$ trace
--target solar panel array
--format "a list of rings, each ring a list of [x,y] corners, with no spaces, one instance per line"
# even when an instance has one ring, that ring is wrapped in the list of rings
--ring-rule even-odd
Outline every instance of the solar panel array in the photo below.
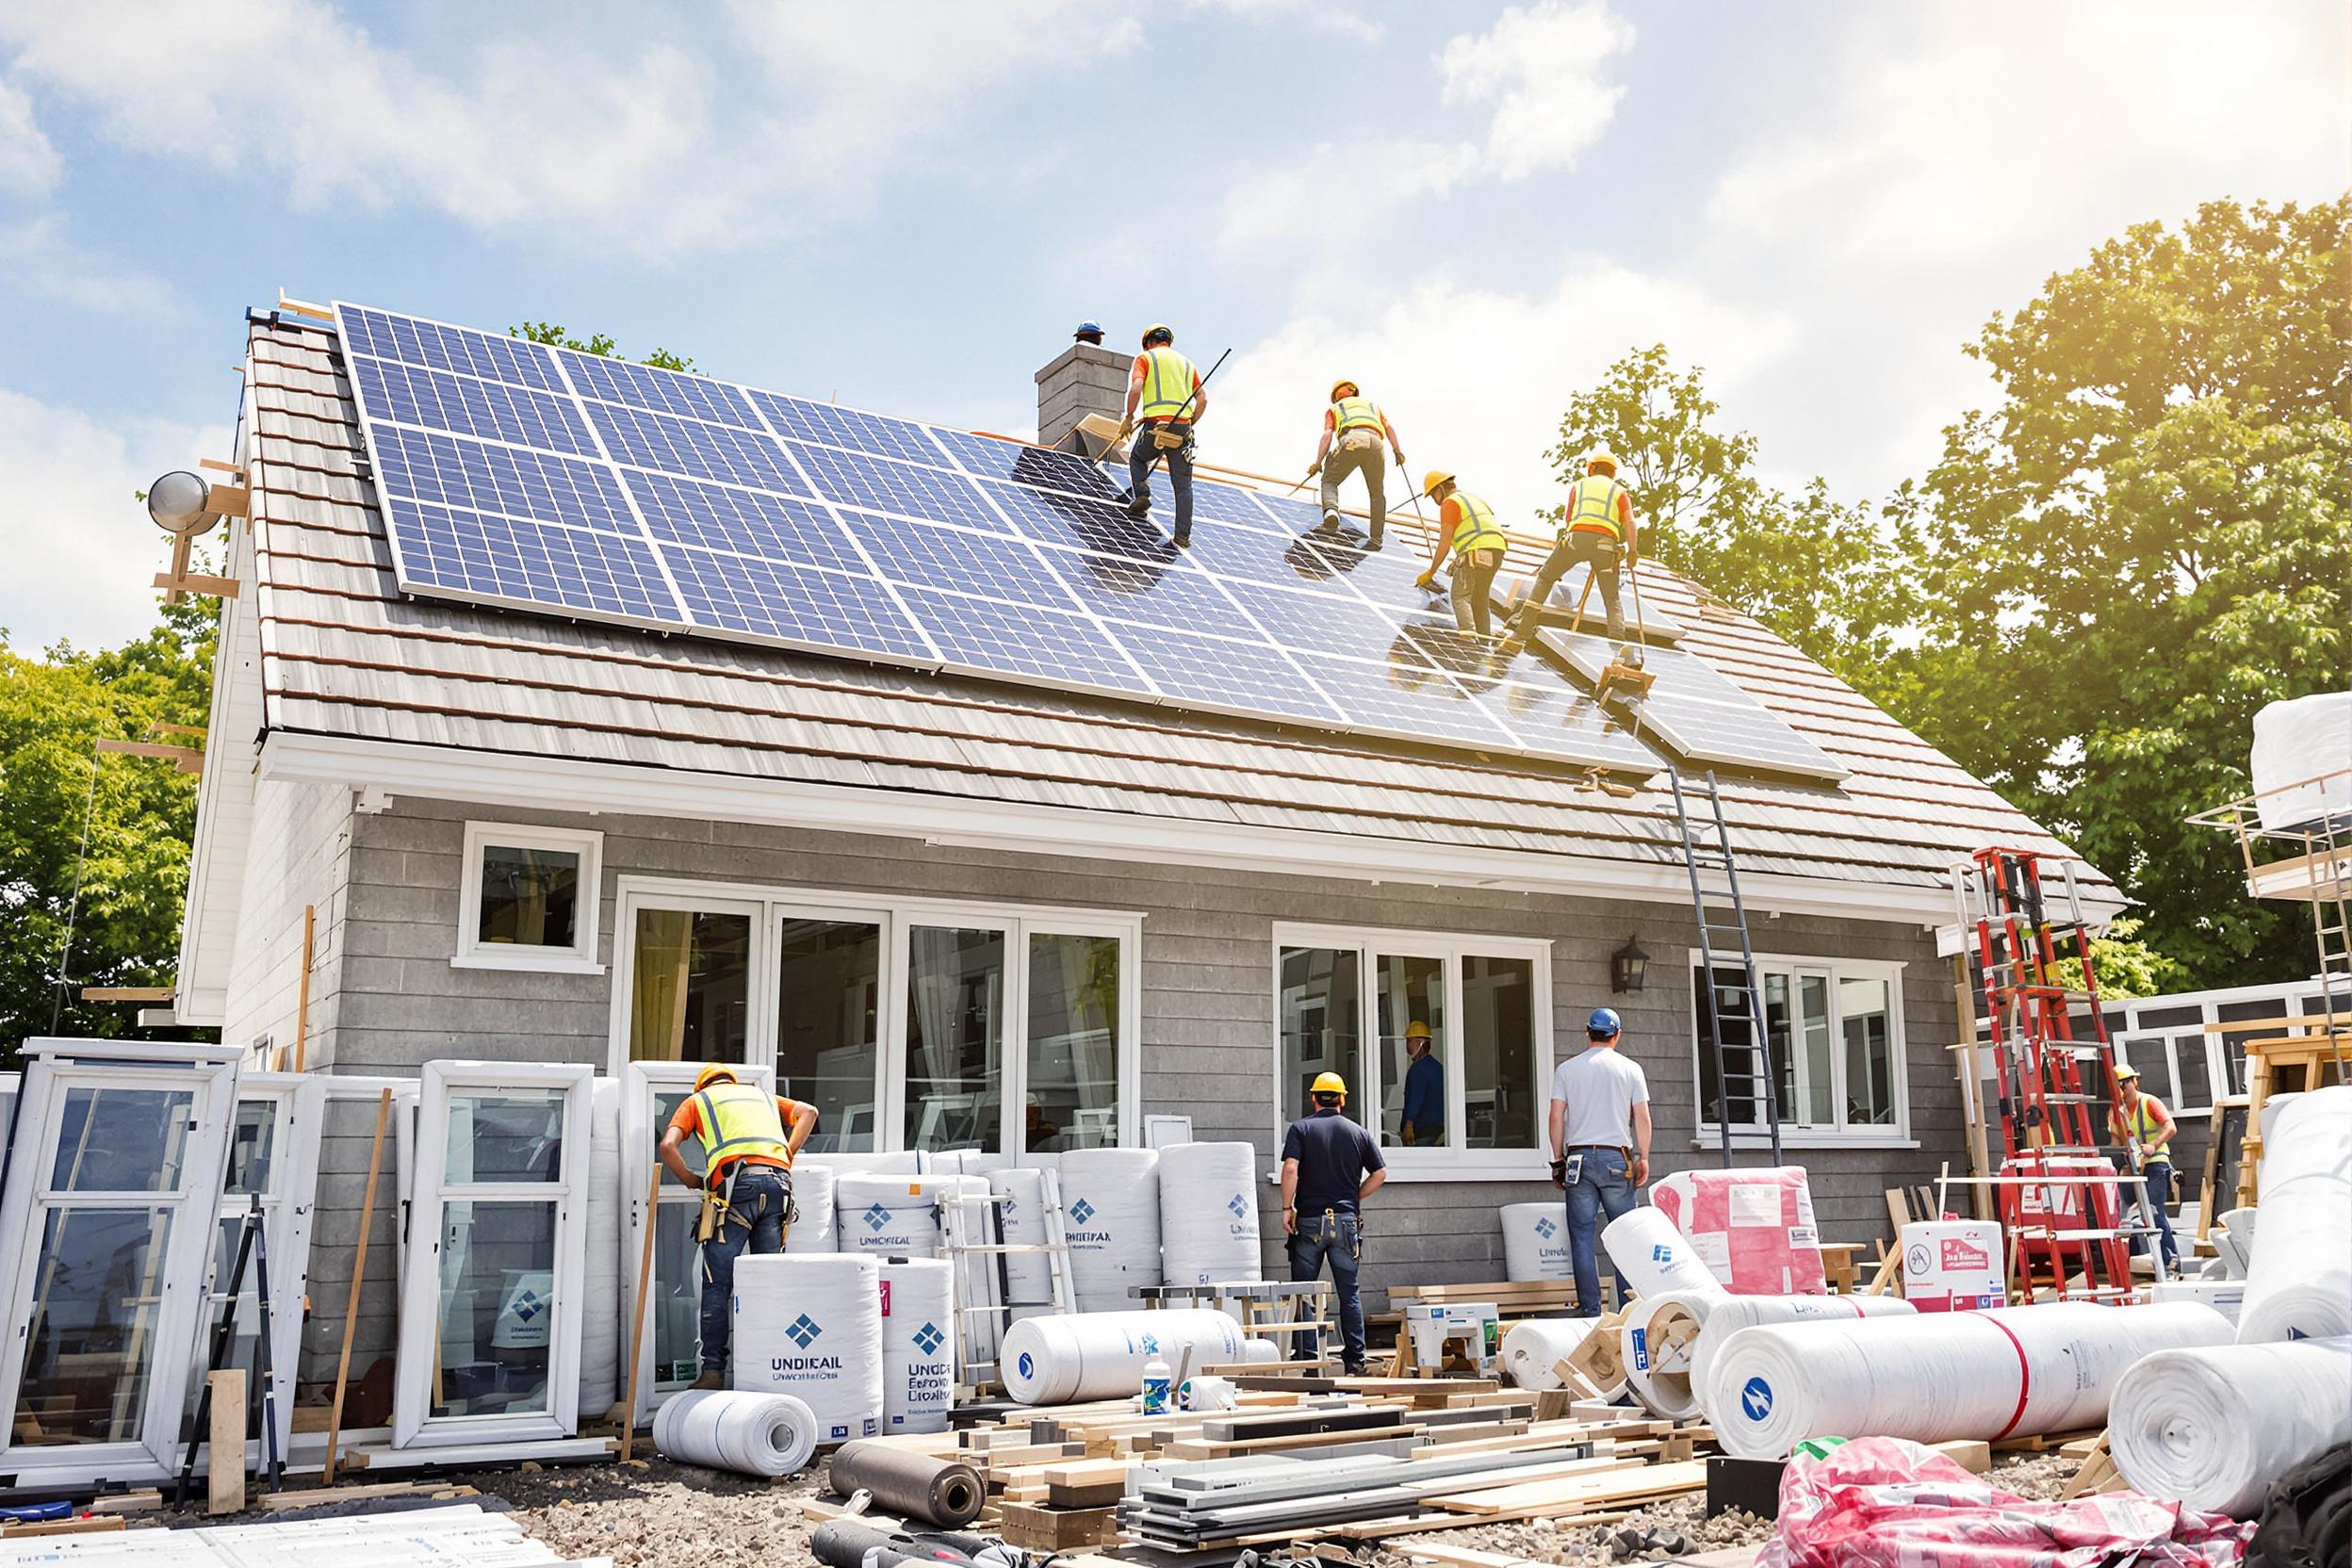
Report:
[[[1458,632],[1444,599],[1413,585],[1421,563],[1410,550],[1366,551],[1360,534],[1307,537],[1320,514],[1308,503],[1200,480],[1192,550],[1179,552],[1154,522],[1128,517],[1102,466],[1063,453],[340,303],[337,314],[402,590],[413,593],[1112,694],[1121,698],[1651,774],[1660,759],[1536,655],[1498,662],[1492,645]]]
[[[1701,763],[1728,764],[1827,780],[1842,779],[1849,771],[1695,655],[1674,648],[1645,647],[1642,651],[1643,668],[1653,678],[1648,692],[1636,703],[1611,702],[1632,714],[1642,733],[1655,736],[1682,757]],[[1613,645],[1600,636],[1553,631],[1543,633],[1581,677],[1596,684],[1614,655]]]

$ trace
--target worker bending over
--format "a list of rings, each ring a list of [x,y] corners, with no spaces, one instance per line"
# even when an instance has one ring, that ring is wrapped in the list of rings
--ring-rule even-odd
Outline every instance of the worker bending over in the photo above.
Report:
[[[1542,567],[1513,626],[1513,637],[1523,643],[1531,637],[1538,616],[1557,582],[1575,564],[1585,563],[1601,595],[1610,641],[1621,642],[1625,634],[1621,603],[1621,569],[1629,569],[1637,560],[1636,527],[1629,493],[1617,478],[1618,459],[1606,447],[1593,449],[1585,457],[1586,475],[1573,487],[1556,546]]]
[[[2114,1069],[2118,1097],[2108,1117],[2112,1134],[2126,1144],[2134,1169],[2143,1176],[2146,1205],[2160,1235],[2162,1254],[2167,1276],[2178,1269],[2178,1250],[2169,1213],[2174,1169],[2168,1147],[2178,1126],[2162,1101],[2139,1088],[2139,1070],[2125,1064]],[[2144,1248],[2144,1238],[2135,1236],[2132,1244],[2135,1251]]]
[[[1551,1088],[1547,1122],[1555,1184],[1563,1186],[1576,1295],[1576,1315],[1598,1316],[1601,1304],[1595,1245],[1603,1214],[1612,1220],[1636,1206],[1638,1189],[1647,1182],[1652,1129],[1645,1075],[1639,1064],[1617,1050],[1623,1024],[1614,1009],[1603,1006],[1588,1018],[1588,1049],[1557,1068]],[[1616,1275],[1621,1305],[1630,1289],[1621,1270]]]
[[[1381,408],[1361,394],[1356,383],[1344,379],[1333,384],[1310,476],[1320,473],[1321,531],[1336,531],[1339,523],[1338,486],[1351,473],[1361,473],[1366,487],[1370,523],[1368,548],[1382,548],[1385,520],[1383,444],[1393,453],[1401,470],[1405,461],[1397,436]]]
[[[1139,431],[1128,455],[1131,482],[1125,498],[1130,516],[1148,516],[1151,507],[1149,480],[1154,462],[1165,456],[1174,502],[1173,543],[1189,548],[1193,501],[1194,431],[1207,405],[1200,376],[1192,362],[1174,349],[1172,330],[1164,324],[1154,324],[1142,335],[1142,351],[1133,361],[1119,438]]]
[[[1492,635],[1491,590],[1493,579],[1504,557],[1507,543],[1491,504],[1459,488],[1454,474],[1433,468],[1424,478],[1424,492],[1441,503],[1435,550],[1430,565],[1416,580],[1424,589],[1431,586],[1449,551],[1455,558],[1450,595],[1458,629],[1482,636]]]
[[[734,1068],[710,1063],[697,1074],[694,1091],[673,1116],[658,1146],[662,1162],[680,1183],[705,1192],[696,1237],[701,1244],[702,1282],[699,1316],[701,1374],[693,1386],[698,1390],[727,1387],[731,1297],[736,1259],[747,1250],[756,1254],[780,1253],[794,1217],[790,1167],[818,1122],[818,1109],[738,1081]],[[683,1158],[684,1140],[698,1136],[706,1148],[706,1172],[698,1178]]]
[[[1314,1080],[1309,1092],[1315,1111],[1289,1125],[1283,1144],[1282,1172],[1282,1219],[1293,1282],[1315,1281],[1328,1258],[1338,1301],[1345,1372],[1357,1376],[1366,1372],[1366,1340],[1358,1284],[1362,1248],[1361,1203],[1386,1181],[1385,1161],[1370,1134],[1341,1113],[1348,1090],[1340,1075],[1324,1071]],[[1308,1353],[1321,1354],[1317,1344]]]

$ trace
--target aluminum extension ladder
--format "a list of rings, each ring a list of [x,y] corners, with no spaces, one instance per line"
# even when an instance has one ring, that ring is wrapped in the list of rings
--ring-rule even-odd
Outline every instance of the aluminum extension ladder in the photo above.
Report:
[[[956,1301],[954,1312],[959,1401],[1002,1381],[998,1354],[1015,1303],[1010,1303],[1005,1260],[1017,1255],[1044,1255],[1047,1260],[1052,1311],[1066,1315],[1078,1310],[1057,1170],[1038,1169],[1047,1239],[1042,1243],[1013,1244],[1003,1241],[1000,1209],[1008,1198],[996,1193],[942,1195],[938,1200],[943,1257],[952,1264]],[[992,1334],[984,1333],[981,1320],[998,1318]]]
[[[1773,1167],[1784,1163],[1777,1086],[1761,987],[1717,778],[1712,769],[1704,774],[1704,788],[1670,763],[1668,767],[1680,853],[1688,874],[1705,981],[1705,1026],[1713,1065],[1723,1166],[1734,1166],[1732,1104],[1735,1086],[1762,1109]],[[1737,952],[1739,981],[1726,985],[1718,974],[1720,942],[1724,963]],[[1746,1068],[1735,1071],[1729,1060],[1735,1051],[1745,1056]],[[1702,873],[1721,876],[1722,890],[1711,890]],[[1705,807],[1705,819],[1693,821],[1692,800]]]

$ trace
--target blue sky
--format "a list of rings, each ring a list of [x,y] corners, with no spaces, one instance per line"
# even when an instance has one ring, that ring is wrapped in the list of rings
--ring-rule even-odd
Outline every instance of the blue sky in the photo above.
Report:
[[[1707,368],[1728,420],[1757,432],[1771,475],[1869,498],[1935,460],[1941,426],[1987,395],[1960,341],[2131,220],[2181,219],[2207,198],[2325,198],[2347,187],[2346,19],[2336,3],[2223,8],[2150,4],[1672,7],[1601,0],[1502,7],[1186,0],[1122,8],[1062,0],[846,6],[386,3],[0,0],[0,458],[12,479],[0,508],[0,620],[17,647],[113,642],[141,627],[162,543],[127,495],[161,469],[225,453],[246,304],[339,297],[497,329],[531,317],[685,352],[729,379],[1001,431],[1033,427],[1032,372],[1091,314],[1123,345],[1158,318],[1203,360],[1232,346],[1205,455],[1290,474],[1310,457],[1323,387],[1346,372],[1388,404],[1416,464],[1444,462],[1521,516],[1556,498],[1541,457],[1566,397],[1626,349],[1657,340]]]

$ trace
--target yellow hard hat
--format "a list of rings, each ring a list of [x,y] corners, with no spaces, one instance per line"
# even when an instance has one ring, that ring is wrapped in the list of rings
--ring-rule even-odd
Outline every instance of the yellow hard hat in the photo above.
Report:
[[[1584,466],[1589,468],[1605,466],[1613,473],[1620,467],[1618,456],[1605,445],[1593,447],[1584,456]]]
[[[1173,340],[1172,329],[1164,323],[1154,323],[1146,329],[1141,338],[1142,346],[1148,349],[1153,345],[1155,338],[1172,344]]]
[[[1403,1036],[1409,1040],[1415,1037],[1429,1038],[1433,1035],[1430,1027],[1425,1021],[1413,1020],[1407,1024]]]
[[[2118,1081],[2129,1080],[2135,1080],[2140,1076],[2139,1070],[2129,1065],[2119,1065],[2115,1069],[2114,1075]]]
[[[1330,396],[1331,400],[1337,400],[1342,395],[1342,388],[1349,395],[1361,395],[1360,386],[1352,379],[1341,378],[1332,384]]]
[[[1337,1072],[1326,1071],[1319,1074],[1313,1082],[1310,1092],[1315,1095],[1331,1094],[1338,1095],[1344,1101],[1348,1091],[1344,1079]]]
[[[1431,495],[1442,484],[1454,482],[1456,477],[1451,471],[1431,468],[1425,474],[1422,488],[1422,495]]]
[[[694,1081],[694,1089],[698,1092],[717,1081],[739,1082],[735,1070],[727,1064],[711,1063],[701,1069]]]

